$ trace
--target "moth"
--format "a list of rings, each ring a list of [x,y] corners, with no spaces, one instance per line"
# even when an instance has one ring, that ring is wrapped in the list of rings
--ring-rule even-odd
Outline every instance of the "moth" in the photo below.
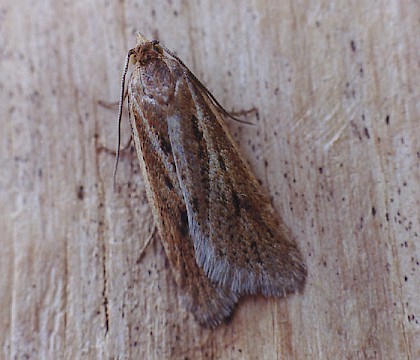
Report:
[[[302,290],[305,282],[306,270],[301,254],[290,232],[276,214],[268,198],[239,152],[238,147],[227,130],[224,120],[229,114],[177,56],[157,41],[150,41],[138,34],[136,47],[128,52],[123,72],[118,122],[120,128],[126,74],[130,60],[135,66],[128,83],[128,100],[130,123],[149,202],[152,208],[154,220],[177,285],[181,288],[185,305],[199,323],[207,327],[214,327],[229,318],[239,298],[245,295],[261,294],[267,297],[282,297]]]

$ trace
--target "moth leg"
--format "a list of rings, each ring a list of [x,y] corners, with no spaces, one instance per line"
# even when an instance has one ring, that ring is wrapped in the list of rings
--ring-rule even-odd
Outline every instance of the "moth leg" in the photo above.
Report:
[[[257,108],[256,107],[252,107],[252,108],[246,110],[242,110],[234,111],[229,112],[229,117],[233,118],[240,117],[244,117],[249,115],[253,113],[257,116],[257,118],[259,117],[259,113]]]
[[[145,251],[150,244],[155,235],[157,231],[157,228],[155,224],[154,223],[154,227],[149,236],[143,245],[139,252],[139,256],[137,261],[140,262],[143,257],[145,253]]]
[[[119,101],[114,102],[101,100],[98,100],[97,103],[98,105],[107,109],[111,109],[112,110],[119,105]],[[100,146],[98,150],[103,151],[114,156],[114,157],[117,156],[116,151],[113,149],[108,148],[104,146]],[[133,140],[131,135],[130,138],[126,145],[119,151],[123,152],[130,148],[130,146]],[[128,89],[126,89],[123,97],[123,101],[126,101],[125,100],[128,95]]]
[[[101,106],[108,109],[112,109],[111,110],[119,106],[119,101],[112,101],[98,100],[97,103]],[[124,93],[123,100],[124,102],[128,94],[128,89],[126,89]]]
[[[122,152],[127,151],[130,147],[133,141],[133,137],[131,135],[128,141],[124,147],[119,150]],[[114,153],[115,155],[115,150]]]
[[[257,108],[256,107],[252,107],[252,108],[245,110],[234,111],[228,112],[226,110],[218,108],[221,113],[227,117],[237,122],[242,123],[248,125],[255,125],[255,123],[253,122],[240,119],[241,118],[246,117],[253,113],[254,113],[257,119],[259,119],[259,113]]]
[[[99,151],[103,151],[108,154],[112,155],[114,157],[116,156],[116,152],[115,149],[111,149],[105,146],[101,146],[103,145],[99,146]],[[131,144],[133,141],[133,139],[131,135],[125,146],[120,149],[120,152],[124,153],[125,152],[130,149],[131,145]]]
[[[107,109],[111,109],[111,110],[116,107],[118,107],[119,102],[113,101],[98,100],[97,103],[98,105]]]

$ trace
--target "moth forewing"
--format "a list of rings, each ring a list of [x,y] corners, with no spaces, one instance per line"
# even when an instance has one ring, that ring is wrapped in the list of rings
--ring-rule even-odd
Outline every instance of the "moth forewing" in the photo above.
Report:
[[[215,326],[229,316],[238,298],[245,294],[262,294],[268,296],[281,296],[301,290],[305,280],[306,270],[299,251],[288,230],[276,215],[272,206],[246,163],[241,157],[237,146],[229,134],[222,117],[226,112],[208,91],[174,54],[166,55],[157,41],[150,42],[139,35],[137,46],[128,53],[135,65],[128,86],[130,121],[149,201],[162,242],[176,281],[185,295],[187,307],[203,325]]]
[[[279,296],[301,289],[305,275],[305,269],[302,263],[300,254],[289,233],[283,225],[282,228],[267,197],[262,191],[256,179],[240,156],[236,146],[224,127],[220,114],[213,111],[211,105],[203,92],[190,83],[189,87],[193,100],[194,108],[190,110],[191,116],[176,120],[177,133],[170,133],[172,143],[178,145],[173,147],[177,168],[180,173],[179,180],[188,210],[190,226],[198,263],[209,277],[220,285],[229,287],[239,294],[261,294]],[[189,133],[198,134],[194,139]],[[204,205],[200,199],[208,199]],[[179,100],[175,94],[175,103]],[[207,159],[208,164],[202,162]]]

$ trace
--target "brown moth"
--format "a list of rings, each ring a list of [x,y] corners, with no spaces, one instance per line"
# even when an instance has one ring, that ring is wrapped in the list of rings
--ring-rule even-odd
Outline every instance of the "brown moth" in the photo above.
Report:
[[[240,296],[250,294],[281,297],[302,290],[307,272],[301,254],[286,227],[276,214],[269,200],[240,154],[238,148],[225,126],[223,118],[229,115],[179,58],[156,41],[149,41],[139,34],[136,47],[128,52],[123,74],[119,113],[119,125],[121,121],[125,77],[130,59],[135,65],[128,86],[129,113],[133,136],[155,222],[177,284],[181,288],[186,306],[203,326],[214,327],[229,317]]]

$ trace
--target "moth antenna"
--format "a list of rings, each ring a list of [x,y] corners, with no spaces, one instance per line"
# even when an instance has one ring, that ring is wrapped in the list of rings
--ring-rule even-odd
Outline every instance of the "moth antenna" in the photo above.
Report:
[[[125,96],[124,97],[125,81],[126,75],[128,71],[128,67],[131,55],[134,53],[134,49],[131,49],[127,54],[123,71],[121,81],[121,90],[120,94],[118,114],[117,133],[117,140],[116,155],[114,168],[113,175],[113,188],[115,192],[116,181],[116,177],[117,169],[119,161],[120,154],[121,132],[122,109]]]

